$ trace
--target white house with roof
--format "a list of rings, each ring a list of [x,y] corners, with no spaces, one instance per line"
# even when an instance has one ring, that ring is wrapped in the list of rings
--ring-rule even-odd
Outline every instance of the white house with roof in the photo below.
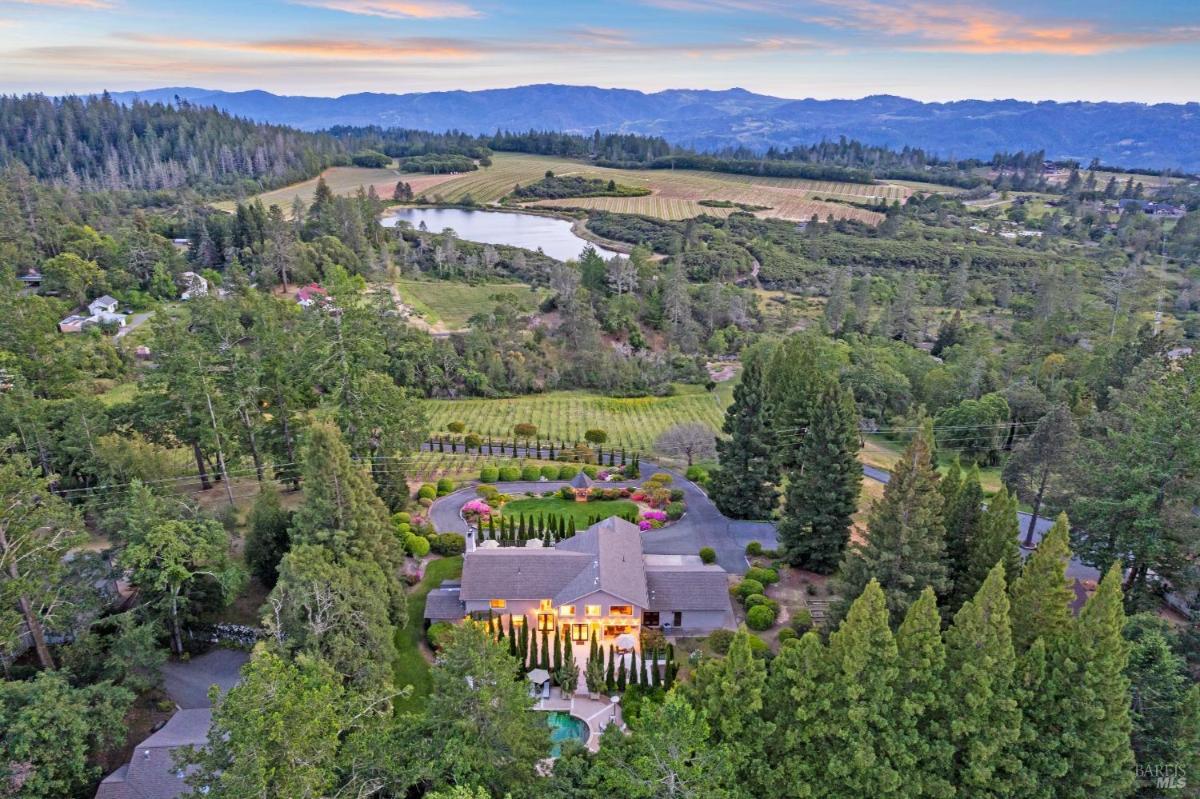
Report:
[[[457,621],[476,613],[503,619],[506,625],[533,625],[538,631],[558,631],[578,643],[587,642],[593,633],[604,642],[626,633],[637,634],[643,626],[662,630],[666,634],[702,634],[718,628],[735,627],[727,573],[717,565],[705,565],[698,556],[645,554],[638,526],[612,516],[551,547],[478,548],[465,554],[461,581],[445,583],[427,596],[425,615],[427,621]]]
[[[119,301],[109,295],[104,295],[89,303],[87,309],[87,315],[80,313],[72,314],[60,321],[58,325],[60,332],[67,333],[80,332],[87,326],[93,324],[112,323],[123,328],[126,324],[127,316],[118,312]]]

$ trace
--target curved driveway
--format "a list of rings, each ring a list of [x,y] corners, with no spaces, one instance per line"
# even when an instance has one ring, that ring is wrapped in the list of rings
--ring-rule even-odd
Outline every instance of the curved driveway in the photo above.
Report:
[[[723,516],[702,489],[677,471],[642,459],[641,466],[643,476],[663,471],[673,477],[672,487],[683,489],[686,512],[681,519],[661,529],[648,531],[642,535],[644,551],[653,554],[696,555],[702,547],[711,547],[717,554],[717,562],[730,573],[744,573],[748,566],[744,555],[746,546],[752,541],[758,541],[767,549],[775,548],[777,544],[774,523],[733,520]],[[477,494],[473,485],[435,500],[429,511],[429,518],[438,532],[455,532],[466,535],[468,528],[460,515],[460,508]],[[521,481],[495,484],[503,493],[515,495],[531,491],[535,493],[556,490],[567,485],[566,481]],[[604,487],[635,487],[640,481],[615,481],[597,484]],[[519,456],[525,456],[524,449],[518,448]]]

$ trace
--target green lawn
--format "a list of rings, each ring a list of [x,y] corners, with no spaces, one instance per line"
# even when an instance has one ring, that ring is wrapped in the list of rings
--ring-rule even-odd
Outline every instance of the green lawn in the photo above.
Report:
[[[406,627],[396,631],[395,640],[397,655],[394,665],[394,680],[397,687],[414,686],[409,698],[395,702],[396,712],[416,711],[421,708],[432,687],[429,665],[421,651],[421,645],[424,634],[424,612],[427,594],[444,580],[458,578],[462,575],[463,556],[433,560],[427,565],[424,577],[408,594],[408,622]]]
[[[904,450],[904,444],[878,435],[867,435],[866,444],[860,452],[860,460],[869,465],[888,470],[892,468]],[[990,495],[996,493],[1002,485],[1000,466],[980,468],[980,483],[985,494]],[[948,470],[954,459],[955,451],[943,449],[939,453],[938,471],[943,474]]]
[[[565,500],[557,497],[519,499],[508,502],[503,506],[502,515],[517,518],[523,513],[527,519],[535,518],[540,514],[547,517],[554,516],[574,517],[577,530],[584,530],[590,519],[598,515],[602,518],[613,516],[625,516],[638,510],[636,504],[628,500],[594,501],[585,503]]]
[[[546,289],[534,289],[524,283],[487,283],[475,285],[446,281],[397,280],[395,284],[400,292],[401,300],[432,325],[441,322],[449,329],[460,329],[466,326],[468,319],[479,312],[488,310],[494,305],[493,296],[500,295],[512,298],[523,312],[533,312],[548,294]]]

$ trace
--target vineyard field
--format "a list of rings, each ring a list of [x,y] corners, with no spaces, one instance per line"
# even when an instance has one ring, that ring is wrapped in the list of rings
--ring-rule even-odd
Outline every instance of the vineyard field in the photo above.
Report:
[[[604,208],[610,210],[628,208],[630,212],[680,219],[704,213],[723,216],[732,210],[700,206],[697,201],[703,199],[723,200],[772,207],[758,214],[800,221],[809,219],[813,214],[878,221],[879,215],[861,208],[815,199],[824,198],[861,202],[881,200],[905,200],[914,190],[899,183],[870,185],[786,178],[773,178],[684,170],[646,170],[605,168],[554,157],[505,153],[497,153],[492,166],[439,183],[424,194],[431,201],[460,202],[468,197],[478,203],[492,203],[511,192],[516,185],[537,182],[548,169],[559,175],[575,175],[606,180],[612,179],[624,185],[647,188],[652,195],[633,198],[588,198],[536,201],[536,205]]]
[[[448,452],[422,451],[414,453],[405,460],[405,474],[410,482],[421,483],[432,483],[442,478],[448,478],[457,482],[478,479],[483,466],[511,466],[522,467],[526,466],[561,465],[551,461],[545,460],[504,457],[493,455],[461,452],[454,454]]]
[[[536,289],[522,283],[489,283],[474,285],[455,282],[435,281],[399,280],[395,282],[403,302],[420,315],[431,325],[441,322],[445,328],[453,330],[464,328],[469,318],[479,312],[488,310],[492,305],[492,297],[499,294],[514,298],[522,312],[533,312],[549,292],[545,289]]]
[[[537,426],[540,437],[572,442],[583,440],[584,431],[593,428],[603,429],[608,435],[607,446],[649,452],[658,436],[673,425],[686,422],[701,422],[718,431],[723,421],[725,410],[731,400],[732,384],[727,382],[711,393],[700,390],[668,397],[610,398],[585,392],[553,392],[545,394],[501,399],[428,400],[427,406],[433,430],[445,430],[448,422],[463,421],[467,431],[499,439],[511,439],[513,426],[519,423],[531,423]]]
[[[332,167],[324,171],[321,176],[335,195],[352,195],[361,187],[365,189],[373,186],[380,197],[390,201],[397,181],[402,180],[410,184],[416,193],[426,191],[438,184],[454,179],[457,175],[412,175],[390,168]],[[291,207],[295,198],[299,197],[306,203],[311,203],[319,177],[256,195],[255,199],[261,200],[264,206],[279,205],[286,216],[290,216]],[[219,209],[233,213],[236,207],[236,201],[224,201],[212,204]]]

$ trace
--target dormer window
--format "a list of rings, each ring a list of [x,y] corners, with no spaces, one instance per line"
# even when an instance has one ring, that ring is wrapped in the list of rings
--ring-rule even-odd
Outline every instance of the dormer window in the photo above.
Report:
[[[506,608],[506,600],[502,599],[491,599],[490,602],[490,608],[497,610],[502,610]]]

